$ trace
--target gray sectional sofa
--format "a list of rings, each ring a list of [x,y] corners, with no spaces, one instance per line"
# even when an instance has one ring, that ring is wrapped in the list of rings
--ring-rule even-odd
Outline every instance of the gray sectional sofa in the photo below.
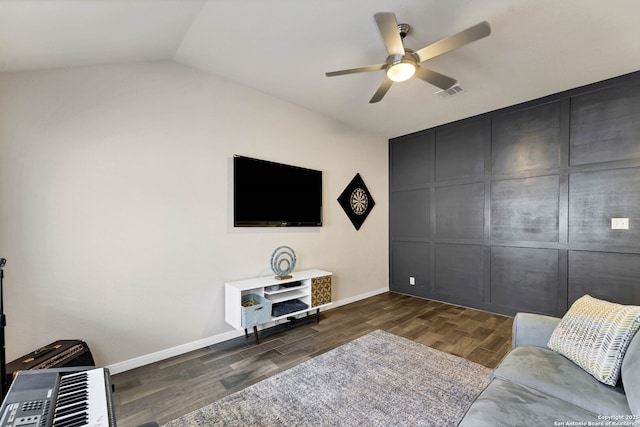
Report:
[[[490,383],[474,402],[458,425],[462,427],[511,426],[640,426],[640,333],[636,333],[625,353],[621,368],[621,380],[616,387],[605,385],[565,357],[547,348],[547,342],[561,319],[553,317],[527,313],[519,313],[514,317],[512,349],[493,372]]]

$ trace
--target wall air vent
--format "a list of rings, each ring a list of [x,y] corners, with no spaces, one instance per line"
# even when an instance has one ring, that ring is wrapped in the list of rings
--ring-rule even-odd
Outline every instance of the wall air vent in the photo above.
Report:
[[[450,97],[458,94],[464,92],[464,89],[458,84],[456,84],[451,87],[450,88],[445,90],[441,90],[435,93],[435,94],[440,96],[441,98],[446,99]]]

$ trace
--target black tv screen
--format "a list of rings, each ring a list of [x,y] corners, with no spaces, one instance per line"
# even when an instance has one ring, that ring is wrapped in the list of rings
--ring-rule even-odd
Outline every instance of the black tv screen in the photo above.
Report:
[[[234,160],[234,227],[279,227],[322,226],[322,175],[321,171],[235,155]]]

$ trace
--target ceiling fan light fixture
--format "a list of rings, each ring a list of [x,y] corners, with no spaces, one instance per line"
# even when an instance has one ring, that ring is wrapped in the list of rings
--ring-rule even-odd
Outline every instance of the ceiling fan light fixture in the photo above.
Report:
[[[421,63],[488,36],[491,32],[491,28],[488,22],[484,21],[455,34],[449,36],[415,51],[404,46],[404,39],[411,28],[408,24],[398,24],[395,14],[391,12],[378,12],[373,15],[388,53],[385,63],[324,73],[327,77],[372,71],[385,70],[386,76],[368,103],[375,103],[380,102],[394,82],[402,82],[408,80],[415,75],[417,79],[422,80],[446,92],[455,91],[456,79],[437,72],[420,65]]]
[[[399,61],[395,62],[389,67],[388,67],[386,72],[388,78],[395,82],[402,82],[407,80],[412,77],[415,73],[416,69],[415,62],[410,59],[404,58]]]

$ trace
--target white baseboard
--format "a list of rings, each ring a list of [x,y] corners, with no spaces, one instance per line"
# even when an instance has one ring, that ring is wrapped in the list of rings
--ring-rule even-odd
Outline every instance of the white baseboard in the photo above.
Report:
[[[346,298],[339,301],[333,302],[331,309],[332,308],[336,308],[348,304],[377,295],[387,292],[389,292],[389,288],[388,287],[382,288],[352,297]]]
[[[177,356],[215,344],[235,338],[243,335],[243,330],[233,330],[228,332],[187,343],[177,346],[124,361],[109,365],[107,367],[112,375],[120,373],[153,363]],[[389,288],[381,288],[370,292],[341,300],[333,302],[332,306],[326,310],[335,308],[389,291]],[[261,329],[272,326],[271,324],[265,324]]]

